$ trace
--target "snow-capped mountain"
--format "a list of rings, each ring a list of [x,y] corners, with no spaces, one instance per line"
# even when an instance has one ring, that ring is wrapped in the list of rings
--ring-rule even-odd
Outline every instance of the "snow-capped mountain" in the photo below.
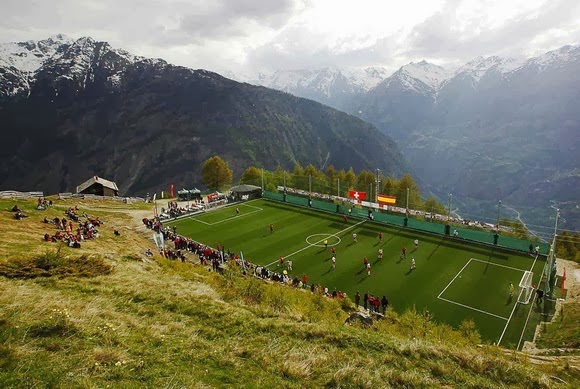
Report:
[[[115,49],[105,42],[99,42],[89,37],[84,37],[74,40],[61,34],[58,34],[45,40],[21,42],[0,43],[0,99],[13,96],[29,96],[33,84],[42,83],[58,95],[59,91],[59,85],[74,83],[77,89],[85,88],[88,81],[94,81],[95,77],[105,77],[110,85],[118,85],[122,74],[129,66],[141,62],[152,64],[165,64],[165,61],[135,56],[121,49]],[[43,92],[47,93],[47,88],[43,88]]]
[[[497,56],[475,58],[452,72],[424,62],[404,66],[361,97],[352,100],[349,112],[372,123],[398,141],[419,178],[437,191],[466,196],[479,200],[496,201],[503,198],[514,205],[548,207],[551,200],[564,202],[573,201],[570,194],[580,188],[580,176],[577,169],[580,162],[580,46],[566,46],[539,56],[527,59],[502,58]],[[580,226],[580,218],[568,213],[569,226]]]
[[[385,68],[378,67],[358,68],[348,68],[342,69],[335,67],[327,67],[319,69],[281,70],[270,74],[264,73],[259,73],[255,76],[225,72],[224,76],[243,82],[279,90],[301,97],[309,98],[340,109],[346,109],[350,99],[356,96],[360,96],[375,86],[387,77],[390,72]]]

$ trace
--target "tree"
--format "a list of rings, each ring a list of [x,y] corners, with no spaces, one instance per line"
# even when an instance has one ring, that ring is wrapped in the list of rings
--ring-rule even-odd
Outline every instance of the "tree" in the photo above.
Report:
[[[397,205],[401,207],[406,207],[407,191],[407,187],[409,190],[409,209],[420,209],[422,206],[419,189],[415,182],[413,178],[410,174],[405,174],[399,181],[397,191]]]
[[[219,190],[231,185],[233,178],[233,173],[226,162],[217,155],[206,160],[203,165],[201,173],[204,184],[211,190]]]
[[[356,180],[356,176],[353,169],[352,170],[352,166],[347,173],[345,175],[344,179],[345,183],[345,187],[346,189],[353,188],[355,188],[354,187]]]
[[[382,192],[380,193],[391,196],[395,196],[396,195],[396,191],[398,187],[398,181],[395,179],[391,177],[384,177],[382,181]]]
[[[443,204],[438,201],[437,200],[437,199],[433,197],[430,197],[425,201],[424,205],[424,209],[426,212],[444,215],[447,214],[447,210]]]
[[[357,177],[357,189],[361,191],[369,191],[371,184],[375,183],[376,179],[375,175],[371,171],[367,170],[364,170],[359,173],[358,179]],[[367,196],[371,196],[371,195],[370,191]]]
[[[262,173],[261,170],[254,166],[250,166],[245,170],[240,179],[240,183],[243,184],[250,184],[260,186],[261,184]]]

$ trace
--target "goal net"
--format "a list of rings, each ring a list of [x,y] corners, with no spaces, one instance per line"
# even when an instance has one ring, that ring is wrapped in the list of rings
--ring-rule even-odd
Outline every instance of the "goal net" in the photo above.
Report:
[[[520,292],[518,298],[518,302],[523,304],[527,304],[530,302],[532,295],[534,289],[532,285],[533,273],[530,271],[525,271],[524,275],[523,275],[519,285]]]

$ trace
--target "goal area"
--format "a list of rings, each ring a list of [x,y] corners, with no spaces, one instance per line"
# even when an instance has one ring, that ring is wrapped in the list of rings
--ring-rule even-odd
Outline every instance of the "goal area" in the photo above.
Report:
[[[530,302],[534,289],[532,283],[533,276],[533,272],[529,271],[525,271],[519,284],[520,292],[518,298],[518,303],[527,304]]]

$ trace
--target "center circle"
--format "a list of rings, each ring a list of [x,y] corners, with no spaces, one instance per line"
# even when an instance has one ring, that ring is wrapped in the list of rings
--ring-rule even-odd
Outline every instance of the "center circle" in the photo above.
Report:
[[[336,235],[332,234],[324,233],[320,233],[318,234],[313,234],[309,236],[305,239],[308,244],[312,246],[319,247],[325,247],[324,243],[324,240],[329,240],[329,245],[331,246],[335,246],[341,243],[341,238]],[[332,241],[328,238],[334,238],[334,241]],[[317,238],[320,237],[322,238]]]

